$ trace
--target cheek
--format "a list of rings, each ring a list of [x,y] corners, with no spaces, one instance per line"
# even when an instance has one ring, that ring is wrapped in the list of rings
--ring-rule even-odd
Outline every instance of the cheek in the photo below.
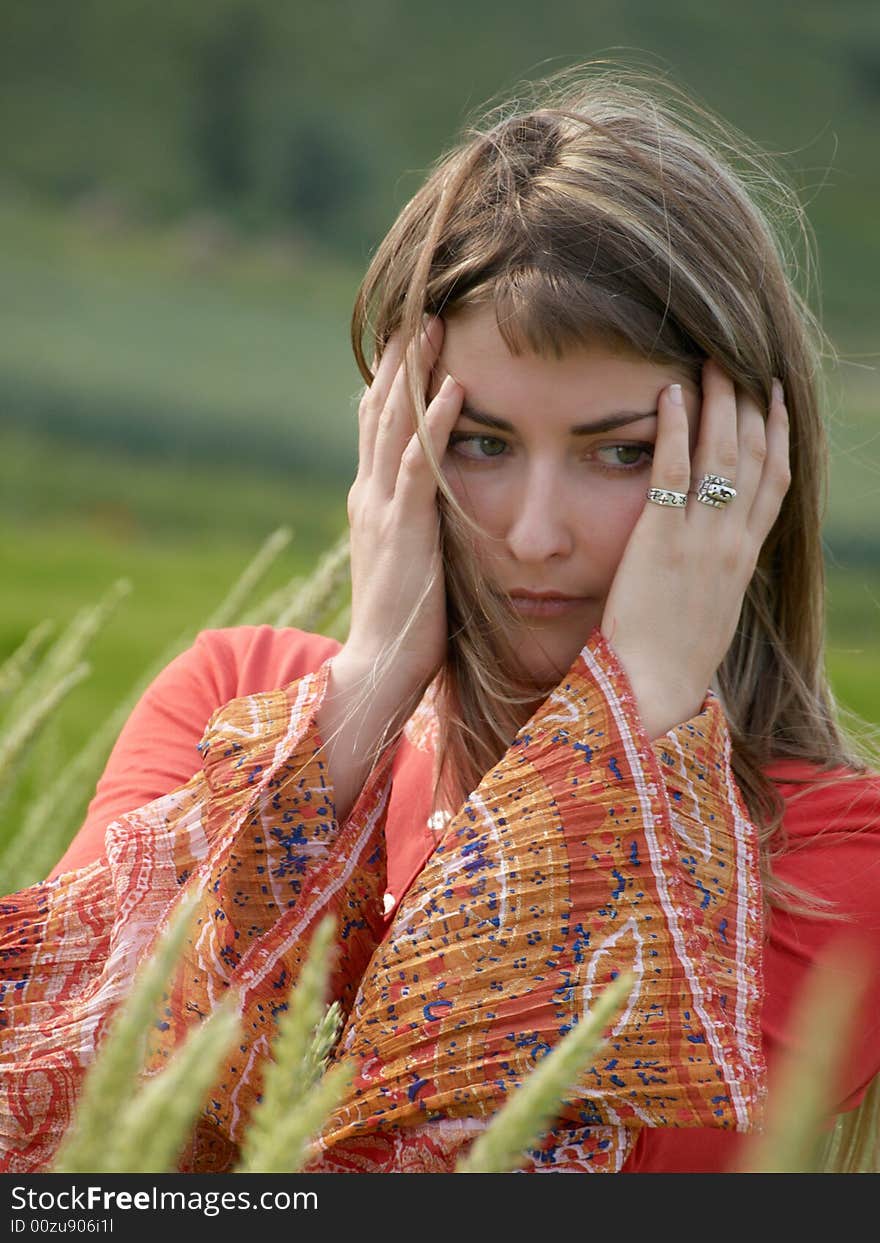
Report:
[[[643,488],[626,489],[627,495],[622,495],[623,489],[613,491],[597,488],[579,507],[579,530],[582,542],[606,569],[613,573],[623,556],[627,543],[646,503]]]
[[[492,487],[491,482],[469,479],[466,470],[461,469],[447,458],[442,463],[442,472],[455,499],[467,514],[483,525],[491,526],[503,520],[504,498],[504,489]]]

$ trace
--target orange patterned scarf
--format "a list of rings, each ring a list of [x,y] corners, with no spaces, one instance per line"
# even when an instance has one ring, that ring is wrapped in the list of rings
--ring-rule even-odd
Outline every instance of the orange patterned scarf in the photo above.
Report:
[[[20,1172],[47,1168],[69,1122],[82,1078],[135,971],[185,890],[201,895],[194,928],[166,997],[165,1018],[150,1033],[147,1070],[154,1074],[231,984],[242,990],[242,1040],[227,1060],[179,1162],[184,1173],[231,1170],[260,1085],[277,1012],[298,980],[312,932],[328,911],[337,917],[340,949],[331,988],[348,1019],[334,1057],[355,1059],[352,1089],[313,1147],[309,1171],[446,1171],[526,1074],[579,1019],[605,984],[623,969],[634,972],[635,986],[601,1053],[562,1106],[553,1131],[525,1162],[532,1171],[617,1171],[642,1126],[750,1128],[756,1124],[766,1086],[760,1036],[762,929],[757,837],[731,773],[729,736],[718,698],[710,691],[698,715],[652,743],[644,734],[625,673],[597,627],[565,677],[448,824],[386,931],[383,921],[386,819],[393,755],[383,752],[345,823],[335,820],[332,787],[314,720],[326,692],[330,663],[280,690],[236,699],[213,714],[200,745],[202,768],[185,786],[114,822],[107,831],[107,859],[10,896],[0,910],[0,1068],[0,1169]]]

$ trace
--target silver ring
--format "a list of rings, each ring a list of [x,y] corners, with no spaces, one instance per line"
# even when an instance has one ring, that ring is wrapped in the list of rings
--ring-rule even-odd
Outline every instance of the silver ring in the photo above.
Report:
[[[733,481],[717,475],[706,473],[700,480],[696,495],[697,500],[704,504],[719,508],[723,508],[737,496]]]
[[[659,505],[664,505],[680,507],[686,506],[687,502],[687,493],[661,488],[652,488],[647,489],[646,496],[649,501]]]

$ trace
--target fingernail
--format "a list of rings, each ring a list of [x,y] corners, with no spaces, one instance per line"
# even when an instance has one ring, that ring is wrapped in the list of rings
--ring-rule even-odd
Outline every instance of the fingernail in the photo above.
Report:
[[[671,402],[676,405],[681,406],[684,404],[683,399],[682,386],[676,383],[670,386],[668,390],[669,397]]]
[[[784,404],[784,391],[780,380],[774,377],[772,384],[773,399],[778,403]]]
[[[451,373],[448,373],[444,379],[442,386],[441,385],[443,391],[451,395],[456,389],[460,387],[459,383]]]

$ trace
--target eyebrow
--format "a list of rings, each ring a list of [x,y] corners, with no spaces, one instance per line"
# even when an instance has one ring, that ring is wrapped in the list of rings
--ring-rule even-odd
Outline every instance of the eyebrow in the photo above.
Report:
[[[614,412],[590,424],[580,424],[569,429],[572,435],[591,435],[615,429],[640,420],[657,417],[657,409],[638,412],[628,411]],[[476,409],[466,403],[461,403],[460,416],[496,430],[515,432],[515,427],[509,421]]]

